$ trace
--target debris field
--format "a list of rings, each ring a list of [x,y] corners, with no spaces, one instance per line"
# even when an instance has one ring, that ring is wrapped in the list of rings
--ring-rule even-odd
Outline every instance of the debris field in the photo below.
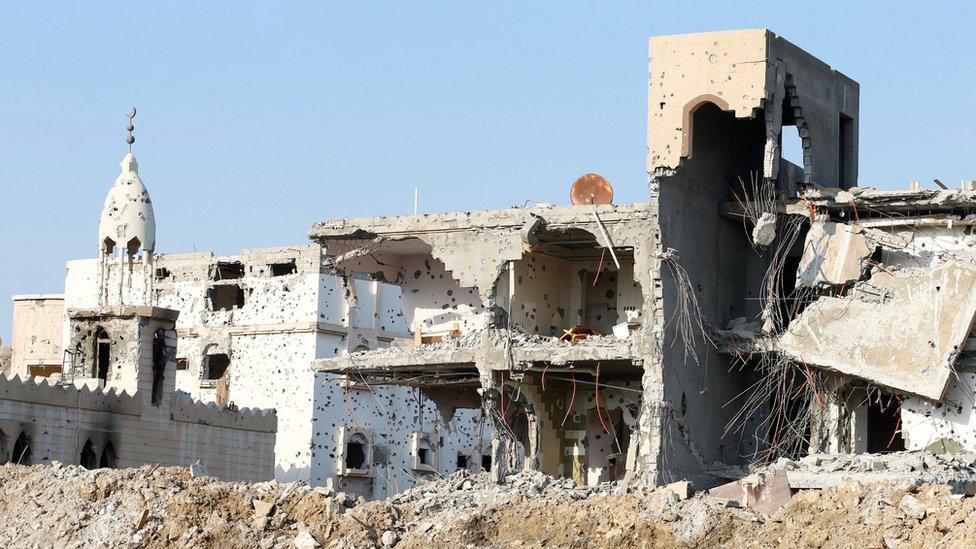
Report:
[[[0,497],[4,501],[0,542],[7,547],[299,547],[759,547],[782,546],[825,547],[962,547],[976,535],[976,499],[949,485],[922,480],[973,476],[972,456],[942,456],[902,453],[868,470],[857,456],[833,456],[778,463],[766,469],[847,472],[848,477],[827,488],[800,490],[785,505],[770,513],[757,512],[734,501],[695,492],[683,481],[655,489],[643,489],[612,482],[588,488],[534,471],[508,476],[498,485],[485,474],[458,473],[414,488],[390,499],[372,501],[299,483],[234,483],[192,474],[188,468],[145,466],[135,469],[85,469],[72,465],[36,466],[3,465],[0,469]],[[885,481],[863,483],[856,478],[875,469],[891,473]]]

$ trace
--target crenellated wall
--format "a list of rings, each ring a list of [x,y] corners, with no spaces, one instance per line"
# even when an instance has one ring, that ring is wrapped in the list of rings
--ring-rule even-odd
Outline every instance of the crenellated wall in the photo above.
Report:
[[[112,466],[133,467],[148,463],[187,466],[199,461],[209,473],[227,480],[258,481],[273,478],[275,433],[277,421],[274,411],[238,410],[192,402],[171,392],[157,406],[152,403],[150,391],[140,390],[133,395],[116,388],[106,389],[53,384],[41,378],[0,378],[0,461],[15,461],[33,464],[49,464],[53,461],[75,464],[80,463],[82,450],[88,441],[99,456],[110,442],[113,450]],[[23,435],[29,443],[29,453],[12,454],[16,442]]]

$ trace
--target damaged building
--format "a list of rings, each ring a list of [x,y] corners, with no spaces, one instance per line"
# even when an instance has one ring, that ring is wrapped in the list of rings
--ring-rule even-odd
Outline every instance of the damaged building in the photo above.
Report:
[[[148,192],[139,177],[135,157],[130,153],[123,159],[121,174],[109,193],[99,226],[100,270],[93,303],[80,305],[57,296],[15,296],[15,324],[10,373],[0,379],[0,461],[27,464],[75,463],[90,469],[105,467],[132,467],[147,463],[188,466],[193,464],[217,476],[231,480],[261,481],[273,477],[276,418],[274,411],[221,406],[198,401],[177,390],[177,310],[149,305],[149,293],[143,293],[124,303],[108,296],[122,296],[128,277],[104,277],[108,263],[118,264],[120,272],[131,276],[138,255],[150,257],[156,235]],[[113,238],[127,245],[115,246]]]
[[[481,466],[489,435],[479,428],[478,412],[464,410],[444,420],[431,401],[414,388],[373,387],[338,376],[317,373],[311,368],[316,359],[387,346],[395,339],[412,337],[401,313],[401,286],[360,277],[337,275],[323,263],[323,250],[316,244],[245,250],[237,256],[215,256],[212,252],[162,253],[155,251],[155,215],[132,153],[123,159],[121,176],[109,191],[99,224],[99,254],[97,258],[67,261],[64,295],[15,295],[11,375],[100,390],[112,386],[112,376],[132,374],[112,350],[123,330],[106,321],[81,337],[73,323],[77,312],[143,305],[172,314],[169,338],[172,372],[163,376],[182,399],[225,416],[243,408],[274,410],[273,452],[258,446],[253,451],[273,453],[273,467],[254,479],[275,478],[280,481],[309,481],[369,497],[382,497],[405,490],[419,480]],[[86,359],[85,352],[94,347],[101,351]],[[137,388],[128,383],[123,388],[130,393]]]
[[[528,467],[591,484],[638,474],[656,483],[678,478],[707,479],[714,464],[741,464],[762,459],[781,446],[769,425],[778,409],[760,396],[736,404],[763,384],[769,374],[720,345],[728,324],[763,318],[764,275],[784,258],[763,252],[743,230],[742,217],[729,214],[740,202],[753,213],[758,192],[772,206],[756,215],[756,230],[767,245],[778,239],[776,205],[818,185],[849,189],[857,183],[858,84],[770,31],[760,29],[651,38],[648,119],[649,203],[614,205],[607,200],[575,200],[573,206],[545,206],[496,211],[324,221],[313,226],[309,236],[326,248],[336,271],[400,282],[404,289],[404,315],[419,343],[318,361],[318,370],[422,388],[444,413],[464,406],[479,407],[494,432],[492,459],[514,469]],[[795,132],[803,147],[802,166],[785,160],[781,154],[783,132]]]
[[[815,452],[976,451],[976,340],[971,337],[976,304],[968,291],[976,279],[976,184],[965,182],[962,189],[886,191],[858,187],[859,84],[767,29],[660,36],[650,39],[647,121],[648,201],[614,205],[610,184],[593,173],[580,178],[571,191],[571,204],[321,221],[311,226],[309,245],[247,250],[236,256],[157,253],[151,207],[135,226],[154,233],[131,234],[128,226],[100,233],[98,258],[68,262],[64,296],[19,296],[11,363],[15,373],[78,383],[76,312],[141,304],[173,312],[174,391],[225,410],[238,406],[277,409],[274,477],[330,485],[372,498],[397,493],[418,481],[462,469],[490,471],[499,478],[506,472],[530,468],[585,484],[639,479],[655,484],[686,478],[703,487],[721,481],[723,469]],[[794,163],[784,158],[784,140],[793,138],[802,152]],[[108,331],[86,336],[82,349],[113,339]],[[103,385],[110,375],[83,363]],[[135,159],[127,157],[123,173],[135,173]]]

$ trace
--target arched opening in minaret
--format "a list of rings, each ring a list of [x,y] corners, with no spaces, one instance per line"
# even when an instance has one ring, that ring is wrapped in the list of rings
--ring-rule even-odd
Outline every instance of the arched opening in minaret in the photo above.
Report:
[[[89,439],[85,442],[80,455],[79,464],[86,469],[90,470],[98,468],[98,462],[92,441]]]
[[[104,328],[99,327],[96,332],[93,347],[93,352],[94,362],[92,375],[102,381],[104,384],[107,380],[109,370],[110,354],[110,339]]]
[[[117,455],[114,446],[110,440],[105,445],[99,459],[99,468],[115,468],[117,465]]]
[[[106,237],[103,242],[103,253],[106,255],[111,255],[115,248],[116,243],[110,238]]]
[[[127,244],[127,251],[130,257],[133,257],[137,255],[139,250],[142,246],[141,242],[138,237],[132,237]]]

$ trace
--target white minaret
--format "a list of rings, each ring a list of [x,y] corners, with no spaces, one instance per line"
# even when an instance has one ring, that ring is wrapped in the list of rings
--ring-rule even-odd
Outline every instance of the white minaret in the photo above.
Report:
[[[107,194],[99,223],[98,237],[99,261],[99,305],[151,305],[153,273],[153,254],[155,247],[155,218],[149,193],[138,173],[138,164],[131,150],[134,141],[132,120],[137,112],[134,107],[129,114],[128,135],[125,139],[130,149],[121,162],[121,173]],[[143,297],[134,303],[124,303],[126,287],[132,288],[134,260],[141,251],[144,288]],[[109,262],[117,257],[118,277],[110,277]],[[116,287],[111,288],[113,279]]]

